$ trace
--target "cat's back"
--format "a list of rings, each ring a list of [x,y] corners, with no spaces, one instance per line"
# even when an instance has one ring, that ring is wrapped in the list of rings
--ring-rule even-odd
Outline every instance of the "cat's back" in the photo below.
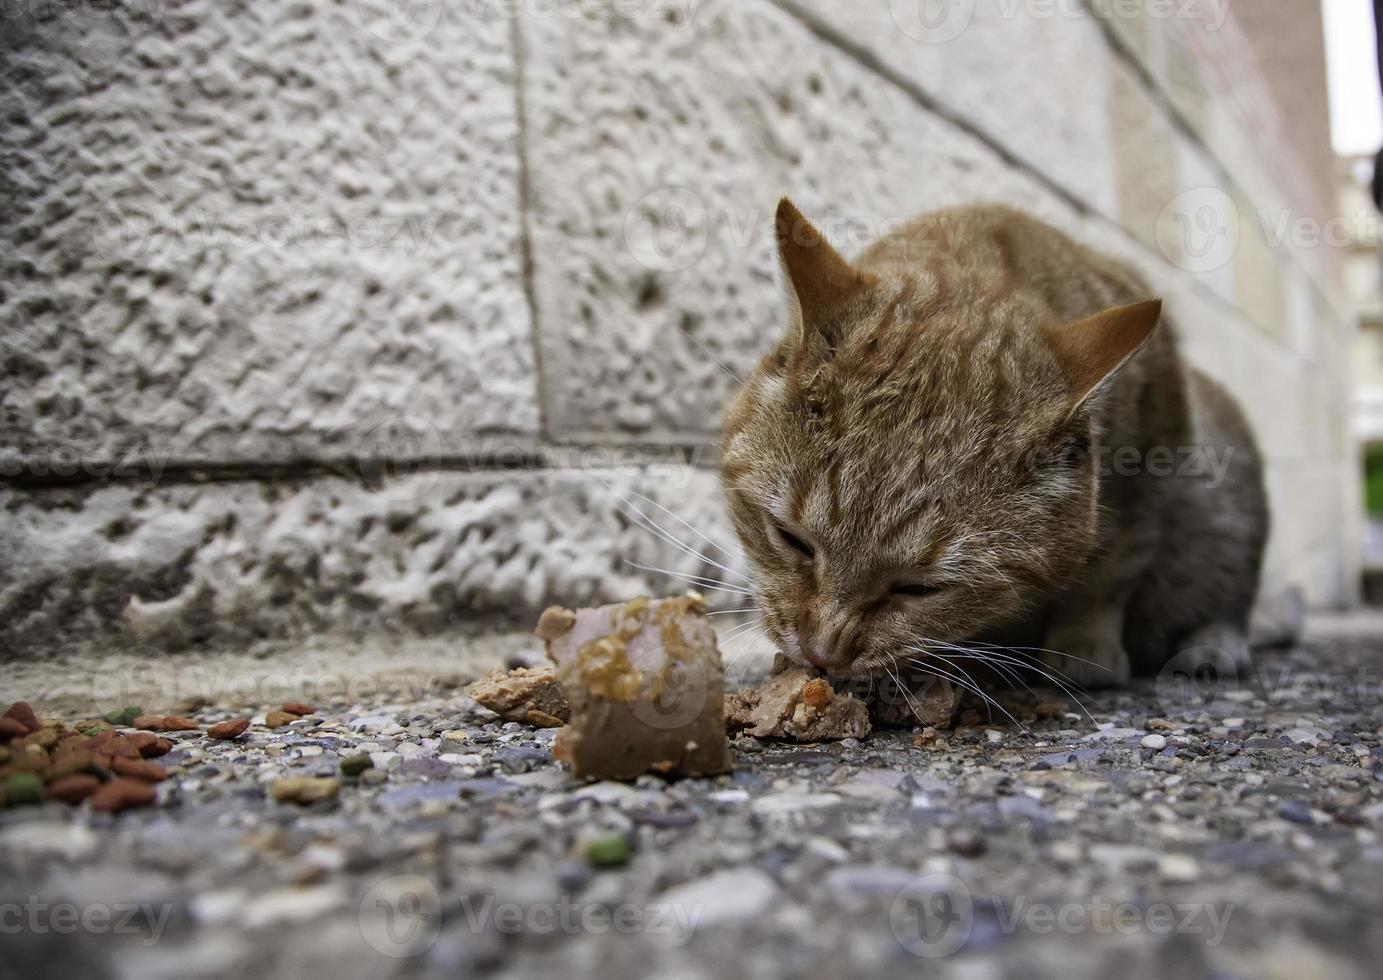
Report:
[[[1008,206],[983,204],[944,209],[924,214],[873,243],[856,262],[863,269],[884,273],[923,270],[941,282],[1000,292],[1022,292],[1049,309],[1056,319],[1075,320],[1110,307],[1145,300],[1153,293],[1139,275],[1127,266],[1082,245],[1063,232],[1030,215]]]

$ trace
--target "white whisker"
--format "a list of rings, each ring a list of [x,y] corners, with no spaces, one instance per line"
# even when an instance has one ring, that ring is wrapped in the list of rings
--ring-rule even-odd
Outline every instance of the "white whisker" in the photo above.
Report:
[[[689,546],[673,535],[633,504],[625,499],[624,504],[644,521],[644,527],[689,556],[699,559],[731,575],[744,579],[744,575],[736,570],[730,568]],[[626,513],[626,517],[631,516]]]
[[[712,547],[727,555],[737,554],[742,556],[742,551],[736,547],[734,551],[711,538],[679,515],[652,498],[632,490],[625,491],[649,503],[677,521]],[[748,579],[742,573],[734,572],[741,578]]]
[[[752,593],[745,589],[701,576],[685,574],[654,566],[647,566],[624,557],[622,561],[632,567],[645,571],[654,572],[687,582],[698,587],[738,595],[744,598],[753,598]]]

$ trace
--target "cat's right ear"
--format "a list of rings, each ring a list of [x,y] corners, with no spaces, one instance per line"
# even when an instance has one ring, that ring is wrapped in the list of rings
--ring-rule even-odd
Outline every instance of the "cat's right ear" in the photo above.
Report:
[[[1079,406],[1109,377],[1145,344],[1160,320],[1162,308],[1160,299],[1109,309],[1076,322],[1042,327],[1041,332],[1055,355],[1066,380],[1073,406]]]
[[[869,289],[874,280],[849,264],[786,197],[778,205],[775,221],[776,235],[794,329],[800,328],[799,341],[805,346],[820,337],[832,348],[840,342],[844,327],[840,314]]]

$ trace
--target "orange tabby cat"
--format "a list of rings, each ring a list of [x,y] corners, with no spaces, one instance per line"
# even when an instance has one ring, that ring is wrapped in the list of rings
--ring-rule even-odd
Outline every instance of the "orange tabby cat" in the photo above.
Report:
[[[973,639],[1032,644],[1070,656],[1056,661],[1071,678],[1089,685],[1121,684],[1135,671],[1155,671],[1181,648],[1213,645],[1242,667],[1268,521],[1259,457],[1248,425],[1229,395],[1183,362],[1157,299],[1135,273],[1027,215],[1002,207],[962,208],[924,216],[847,263],[786,199],[777,210],[777,236],[788,292],[788,330],[727,409],[721,471],[732,516],[751,563],[766,630],[787,656],[839,674],[869,674]]]

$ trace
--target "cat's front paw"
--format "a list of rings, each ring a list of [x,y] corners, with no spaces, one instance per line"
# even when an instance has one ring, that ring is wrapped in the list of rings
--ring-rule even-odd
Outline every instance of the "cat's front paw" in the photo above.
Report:
[[[1131,676],[1131,662],[1119,639],[1076,630],[1054,630],[1047,637],[1044,644],[1047,649],[1042,655],[1043,664],[1063,679],[1089,689],[1119,687],[1127,684]]]

